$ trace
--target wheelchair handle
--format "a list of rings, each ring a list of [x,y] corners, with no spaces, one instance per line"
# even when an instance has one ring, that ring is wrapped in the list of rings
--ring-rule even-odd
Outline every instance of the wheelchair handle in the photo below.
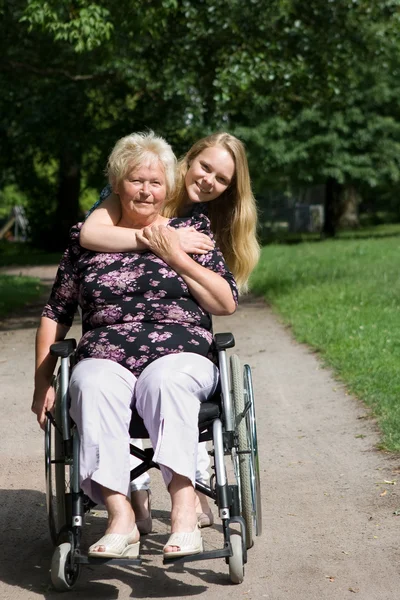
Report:
[[[51,355],[61,359],[61,363],[60,370],[61,374],[60,381],[60,397],[61,405],[60,409],[61,415],[61,419],[62,435],[64,442],[68,442],[71,438],[71,432],[69,414],[69,397],[68,390],[69,386],[70,364],[70,357],[72,357],[76,348],[76,340],[72,338],[54,343],[50,347],[50,351]]]
[[[54,343],[50,347],[50,355],[60,358],[67,358],[74,353],[76,346],[76,340],[72,338],[68,339]]]
[[[232,333],[217,333],[214,337],[216,347],[218,352],[222,350],[225,350],[231,348],[235,346],[235,341],[234,337]]]
[[[234,337],[232,333],[217,333],[214,338],[218,354],[221,388],[221,396],[225,417],[225,427],[226,431],[235,431],[235,420],[230,391],[229,376],[229,367],[226,353],[226,349],[234,347],[235,343]]]

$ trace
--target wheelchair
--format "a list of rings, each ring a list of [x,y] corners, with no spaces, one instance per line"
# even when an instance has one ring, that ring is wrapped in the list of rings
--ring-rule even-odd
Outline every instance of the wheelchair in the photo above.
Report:
[[[254,545],[254,536],[261,535],[262,525],[259,466],[254,398],[250,366],[246,365],[242,368],[239,358],[234,354],[228,356],[226,351],[236,345],[232,333],[218,333],[214,338],[218,356],[220,375],[220,388],[213,397],[200,405],[199,422],[199,441],[212,441],[210,452],[213,473],[208,486],[196,481],[196,488],[216,503],[222,524],[223,538],[222,548],[206,551],[199,554],[174,558],[168,557],[167,565],[209,559],[224,558],[228,566],[230,581],[235,584],[243,583],[244,567],[247,561],[247,551]],[[45,437],[46,498],[48,522],[51,538],[55,548],[51,564],[51,581],[57,591],[70,591],[76,583],[83,565],[121,564],[140,565],[142,559],[89,557],[80,549],[85,516],[95,505],[81,490],[79,484],[79,434],[69,415],[69,396],[68,389],[70,372],[74,365],[76,343],[73,338],[52,344],[50,351],[52,355],[61,359],[61,364],[53,383],[56,395],[54,410],[47,414]],[[151,468],[160,468],[153,460],[153,448],[140,449],[131,445],[131,454],[144,461],[131,472],[131,481]],[[149,438],[143,422],[138,415],[133,414],[130,430],[131,438]],[[230,457],[232,464],[230,471],[232,483],[228,482],[226,457]]]

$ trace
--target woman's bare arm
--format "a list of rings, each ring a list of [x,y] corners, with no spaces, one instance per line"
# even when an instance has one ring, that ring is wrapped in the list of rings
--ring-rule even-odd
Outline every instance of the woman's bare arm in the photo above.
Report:
[[[135,234],[136,230],[118,226],[121,216],[121,210],[118,196],[111,194],[88,218],[81,229],[80,236],[80,245],[90,250],[101,252],[113,252],[142,251],[148,249],[145,245],[139,241]],[[197,231],[194,227],[183,227],[178,230],[179,239],[182,249],[187,253],[200,254],[204,254],[211,250],[215,246],[207,235]]]
[[[186,254],[180,246],[177,230],[169,227],[158,226],[152,228],[148,227],[137,234],[139,240],[148,244],[149,248],[175,270],[185,281],[190,291],[202,308],[211,314],[221,316],[233,314],[236,309],[236,303],[230,285],[222,276],[208,268],[201,265]]]
[[[50,354],[50,346],[57,341],[63,340],[68,332],[69,328],[56,322],[46,317],[42,317],[40,323],[36,336],[36,356],[35,365],[34,392],[32,406],[32,410],[37,416],[38,422],[43,429],[46,419],[45,413],[52,408],[54,401],[54,391],[52,387],[52,379],[57,359]]]
[[[94,210],[83,225],[80,234],[80,245],[90,250],[102,252],[122,252],[140,250],[144,250],[145,246],[141,245],[136,238],[135,231],[125,227],[120,227],[117,225],[121,218],[121,211],[119,197],[113,193],[95,210]]]

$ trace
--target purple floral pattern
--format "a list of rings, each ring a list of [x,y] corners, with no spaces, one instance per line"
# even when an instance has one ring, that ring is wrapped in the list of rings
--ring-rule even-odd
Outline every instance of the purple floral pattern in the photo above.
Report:
[[[185,352],[193,352],[207,357],[215,361],[211,317],[197,302],[191,294],[184,280],[160,258],[150,252],[99,253],[86,250],[79,245],[80,223],[71,229],[70,243],[61,260],[50,298],[41,315],[67,326],[71,326],[78,304],[82,310],[82,323],[83,335],[77,348],[77,359],[92,358],[105,358],[118,362],[138,376],[149,363],[166,354]],[[231,286],[233,296],[237,303],[237,288],[233,277],[227,268],[221,252],[216,248],[205,255],[192,255],[196,261],[224,277]],[[199,230],[210,236],[210,223],[205,215],[197,215],[184,219],[172,219],[169,224],[173,227],[195,226]]]

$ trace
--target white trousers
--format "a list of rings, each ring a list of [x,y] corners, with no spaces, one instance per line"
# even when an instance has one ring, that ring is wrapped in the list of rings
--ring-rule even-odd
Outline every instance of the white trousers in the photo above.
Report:
[[[188,478],[195,486],[198,450],[198,415],[201,402],[206,401],[214,392],[218,383],[219,375],[217,367],[205,357],[191,353],[180,353],[165,356],[152,363],[142,372],[137,382],[135,392],[136,410],[143,420],[154,448],[154,461],[159,464],[165,482],[168,488],[173,472]]]
[[[79,362],[73,370],[70,383],[71,407],[71,416],[76,424],[80,435],[80,481],[82,490],[97,503],[103,503],[100,485],[128,496],[130,495],[130,450],[129,426],[131,419],[131,407],[135,395],[138,412],[145,422],[155,453],[154,460],[159,462],[166,485],[170,483],[173,471],[187,477],[194,483],[197,465],[198,429],[197,425],[200,402],[206,400],[215,390],[218,380],[218,369],[208,359],[195,354],[184,353],[165,356],[150,364],[137,380],[131,372],[117,363],[102,359],[86,359]]]

